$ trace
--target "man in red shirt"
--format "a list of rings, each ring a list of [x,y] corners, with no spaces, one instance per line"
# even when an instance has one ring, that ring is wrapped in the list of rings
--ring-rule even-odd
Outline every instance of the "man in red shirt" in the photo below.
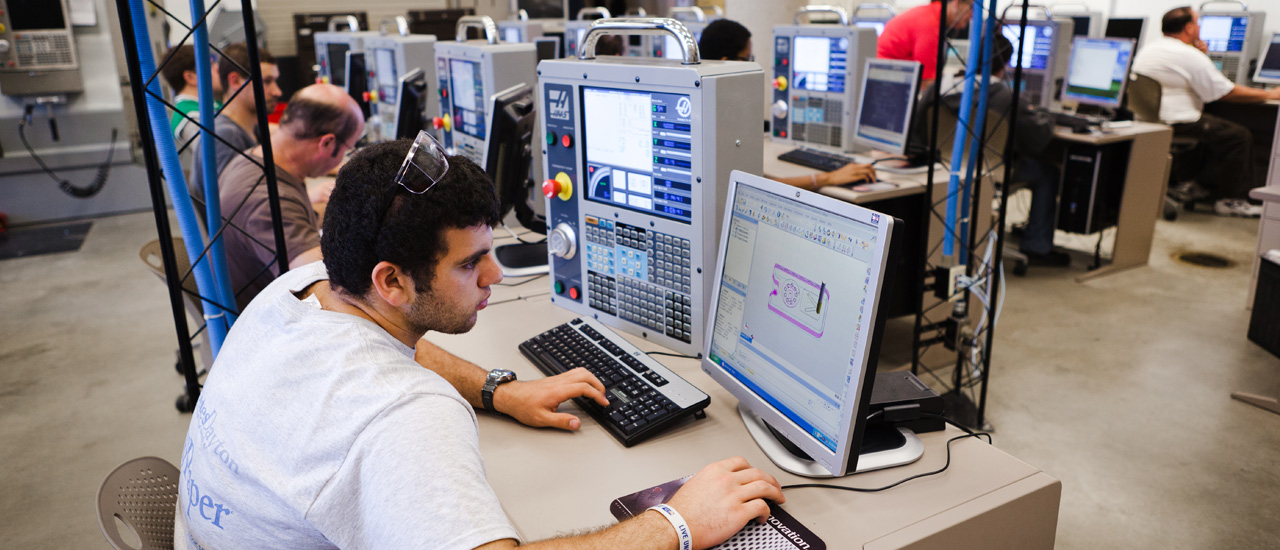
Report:
[[[939,25],[942,11],[942,0],[932,0],[929,4],[913,8],[891,19],[878,39],[877,57],[885,59],[910,60],[919,61],[923,66],[922,79],[929,82],[936,78]],[[947,0],[947,28],[965,28],[971,13],[973,0]]]

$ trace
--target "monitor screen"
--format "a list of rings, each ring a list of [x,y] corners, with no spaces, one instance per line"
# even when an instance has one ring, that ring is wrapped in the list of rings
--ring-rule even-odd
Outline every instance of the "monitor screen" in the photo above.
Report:
[[[908,140],[908,130],[912,116],[921,69],[919,62],[869,59],[865,70],[855,137],[863,145],[872,149],[887,151],[899,155],[904,154]]]
[[[1135,40],[1135,43],[1140,43],[1141,39],[1141,34],[1146,21],[1144,18],[1113,18],[1108,20],[1104,35],[1109,38],[1129,38]]]
[[[856,206],[735,172],[731,181],[712,307],[708,318],[712,323],[703,368],[743,403],[835,475],[843,475],[842,459],[857,455],[858,433],[869,395],[861,395],[874,374],[876,357],[871,353],[877,308],[884,280],[893,218]]]
[[[1033,21],[1028,22],[1022,44],[1019,44],[1020,28],[1018,24],[1007,24],[1003,26],[1002,32],[1014,47],[1011,66],[1034,70],[1044,70],[1048,68],[1049,58],[1054,50],[1054,26],[1048,21]]]
[[[457,130],[482,140],[486,137],[485,125],[483,84],[480,63],[456,59],[449,59],[450,89],[453,105],[453,125]]]
[[[560,36],[546,36],[534,39],[536,54],[538,62],[549,59],[556,59],[560,57]]]
[[[520,28],[515,26],[508,26],[502,29],[502,40],[506,42],[515,43],[522,42]]]
[[[870,28],[875,29],[878,38],[881,35],[884,29],[886,22],[882,21],[873,21],[863,20],[854,22],[854,26],[862,28]]]
[[[350,47],[348,43],[329,43],[327,46],[327,51],[329,67],[327,67],[331,83],[336,86],[345,87],[346,77],[346,54]]]
[[[799,89],[811,91],[842,93],[846,84],[845,80],[849,42],[847,38],[833,38],[822,36],[797,36],[794,40],[794,44],[792,56],[793,86]]]
[[[427,101],[425,73],[420,69],[412,69],[399,84],[396,117],[396,139],[414,139],[426,126],[426,109]]]
[[[499,199],[500,216],[504,216],[520,203],[524,203],[527,199],[530,182],[531,150],[530,146],[534,129],[536,116],[534,87],[523,83],[494,95],[488,108],[492,114],[489,131],[491,138],[487,140],[484,169],[496,187]]]
[[[1272,35],[1271,40],[1263,56],[1256,74],[1254,80],[1258,82],[1274,84],[1280,84],[1280,33],[1276,33]]]
[[[1081,103],[1113,108],[1119,107],[1126,82],[1133,53],[1134,40],[1128,39],[1116,39],[1077,37],[1074,41],[1068,70],[1065,80],[1062,96],[1063,100],[1073,100]]]
[[[65,29],[66,25],[61,2],[57,0],[6,0],[9,19],[13,31]]]
[[[1073,23],[1073,36],[1089,36],[1089,29],[1092,17],[1088,15],[1080,15],[1078,16],[1071,16]]]
[[[692,103],[688,95],[583,87],[582,94],[583,139],[588,177],[587,199],[690,224],[694,213],[693,194]]]
[[[1200,20],[1200,37],[1210,52],[1242,52],[1247,33],[1248,17],[1225,15],[1201,15]]]
[[[380,102],[395,103],[399,89],[399,77],[395,59],[395,51],[387,48],[379,48],[374,50],[374,73]]]
[[[348,84],[347,89],[348,94],[360,107],[364,117],[368,119],[371,113],[368,95],[368,83],[365,58],[364,53],[348,52],[347,57],[345,80]]]

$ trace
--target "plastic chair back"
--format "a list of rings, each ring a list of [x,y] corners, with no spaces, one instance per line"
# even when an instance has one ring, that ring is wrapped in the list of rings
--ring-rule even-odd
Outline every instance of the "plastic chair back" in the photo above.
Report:
[[[1161,85],[1154,79],[1144,75],[1133,73],[1127,91],[1127,106],[1134,114],[1135,119],[1142,122],[1160,123],[1159,115],[1161,103],[1162,91]]]
[[[121,464],[106,477],[98,493],[97,506],[99,524],[104,537],[117,550],[173,549],[175,519],[180,474],[178,469],[166,460],[155,457],[140,457]],[[131,547],[120,531],[117,519],[131,530],[141,542],[141,549]]]

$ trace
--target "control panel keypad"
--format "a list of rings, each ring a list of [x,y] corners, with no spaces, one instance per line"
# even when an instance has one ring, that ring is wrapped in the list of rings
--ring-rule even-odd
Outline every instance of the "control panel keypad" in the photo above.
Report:
[[[615,278],[592,272],[588,273],[588,291],[589,305],[593,308],[607,313],[611,315],[617,315],[617,310],[614,305],[614,301],[616,297],[616,287]]]
[[[665,319],[665,310],[664,305],[665,291],[658,286],[646,283],[633,279],[623,277],[619,279],[617,314],[620,318],[657,331],[664,331]]]
[[[689,296],[667,291],[665,304],[666,316],[666,323],[665,332],[667,336],[681,340],[687,343],[691,342],[691,335],[692,327],[690,301]]]
[[[648,270],[648,280],[659,285],[687,294],[691,291],[690,258],[690,251],[689,240],[654,232],[649,232],[646,238],[650,259]]]

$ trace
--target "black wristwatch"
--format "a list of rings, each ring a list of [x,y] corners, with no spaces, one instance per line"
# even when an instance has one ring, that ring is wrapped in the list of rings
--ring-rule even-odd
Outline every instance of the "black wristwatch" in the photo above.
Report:
[[[504,369],[494,369],[489,372],[481,392],[483,408],[492,412],[498,412],[494,409],[493,402],[493,395],[498,385],[516,380],[516,374],[512,371]]]

